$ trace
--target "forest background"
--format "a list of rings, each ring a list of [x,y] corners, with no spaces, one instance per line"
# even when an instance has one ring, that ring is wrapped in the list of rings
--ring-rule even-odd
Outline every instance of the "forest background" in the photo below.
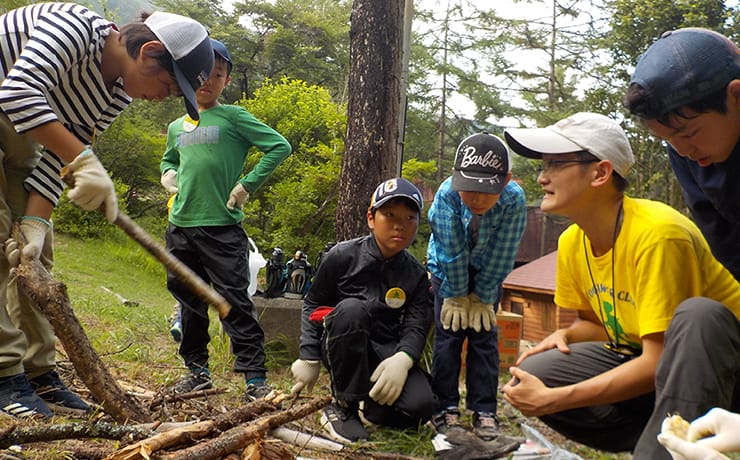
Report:
[[[450,172],[456,146],[467,135],[484,130],[501,136],[503,128],[545,126],[577,111],[596,111],[623,121],[638,162],[630,175],[629,195],[661,200],[684,212],[684,206],[662,145],[624,115],[621,99],[638,56],[664,31],[691,25],[712,28],[740,42],[740,8],[737,1],[697,0],[672,0],[515,1],[526,20],[499,16],[495,2],[439,1],[431,11],[416,3],[412,18],[408,71],[401,74],[406,90],[398,147],[393,146],[403,176],[417,183],[430,199],[439,184]],[[239,104],[284,135],[293,147],[293,153],[244,207],[244,227],[264,255],[281,246],[287,254],[299,249],[313,257],[328,243],[365,233],[364,213],[346,211],[366,209],[370,188],[360,193],[347,183],[370,175],[370,185],[388,177],[377,177],[377,158],[356,149],[351,152],[353,163],[343,162],[351,122],[366,115],[350,104],[352,63],[364,58],[362,47],[352,48],[352,20],[408,25],[390,16],[404,3],[398,0],[237,0],[227,6],[219,0],[80,0],[119,24],[133,20],[141,10],[165,10],[189,16],[208,26],[212,36],[227,44],[233,59],[232,83],[225,90],[222,102]],[[183,113],[179,99],[160,102],[136,101],[96,142],[95,149],[116,182],[122,208],[154,235],[164,235],[167,195],[159,184],[159,162],[164,149],[167,124]],[[112,230],[97,213],[85,213],[64,200],[54,214],[56,231],[79,237],[104,237]],[[524,187],[530,205],[537,205],[540,195],[535,162],[514,156],[514,176]],[[430,230],[424,218],[412,252],[422,260]],[[5,0],[1,11],[33,2],[26,0]],[[252,151],[244,170],[250,170],[262,153]],[[532,19],[532,9],[549,13]],[[354,207],[337,206],[342,199],[351,202]],[[460,110],[459,100],[466,100],[465,110]],[[344,221],[354,221],[348,231]]]

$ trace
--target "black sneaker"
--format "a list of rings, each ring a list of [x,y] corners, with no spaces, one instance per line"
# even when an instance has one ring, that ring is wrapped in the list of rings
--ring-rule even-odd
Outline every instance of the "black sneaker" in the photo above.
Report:
[[[487,441],[492,440],[498,436],[499,432],[499,421],[494,413],[482,412],[474,412],[472,419],[473,432],[480,438]]]
[[[8,415],[19,418],[32,417],[51,417],[52,413],[41,398],[35,393],[28,380],[26,374],[16,374],[18,375],[8,377],[0,378],[0,410]]]
[[[209,373],[204,371],[196,372],[191,371],[191,372],[181,378],[177,383],[172,386],[170,390],[172,393],[179,394],[208,389],[212,388],[213,384]]]
[[[329,437],[341,443],[350,444],[362,440],[367,440],[369,436],[362,423],[359,418],[357,407],[352,408],[336,401],[333,401],[323,409],[321,417],[322,428],[326,431]]]
[[[179,303],[176,303],[174,309],[172,316],[170,320],[170,333],[174,341],[178,343],[182,342],[182,330],[181,311],[181,307]]]
[[[255,384],[251,383],[246,386],[245,396],[248,401],[254,401],[258,400],[263,399],[275,390],[271,386],[264,383],[260,384]]]
[[[433,415],[430,421],[437,433],[445,434],[452,429],[462,429],[459,419],[460,419],[460,411],[455,407],[450,407]]]
[[[28,380],[31,386],[39,397],[48,403],[63,408],[77,410],[86,412],[90,410],[90,406],[64,384],[56,371],[52,370]]]

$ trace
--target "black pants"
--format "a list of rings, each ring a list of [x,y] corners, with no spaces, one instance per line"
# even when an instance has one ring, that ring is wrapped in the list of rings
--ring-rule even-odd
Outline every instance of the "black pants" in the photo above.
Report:
[[[665,348],[656,372],[656,399],[654,411],[638,442],[633,455],[633,460],[671,460],[669,453],[657,441],[656,436],[660,432],[661,424],[667,414],[677,413],[690,422],[715,406],[736,412],[740,411],[740,323],[730,310],[714,300],[698,297],[686,300],[679,305],[665,335]]]
[[[230,339],[235,358],[234,371],[245,374],[246,379],[265,376],[264,334],[257,320],[255,308],[248,294],[249,277],[248,252],[248,240],[241,225],[184,228],[169,224],[166,234],[166,246],[169,251],[192,270],[229,302],[232,308],[228,316],[221,321]],[[210,341],[208,311],[208,304],[195,294],[169,270],[167,276],[167,287],[181,306],[183,335],[179,351],[188,367],[206,367],[209,356],[207,346]]]
[[[373,384],[370,380],[370,376],[380,362],[395,352],[395,344],[386,344],[382,347],[372,345],[370,334],[372,317],[369,306],[359,299],[347,298],[338,303],[332,312],[324,320],[325,329],[322,345],[323,361],[331,376],[332,390],[334,397],[345,402],[357,402],[364,401],[363,415],[373,423],[399,428],[414,427],[430,418],[437,404],[431,388],[429,375],[417,366],[411,368],[401,394],[392,406],[379,405],[367,396]]]
[[[652,412],[654,400],[654,392],[629,400],[616,403],[572,409],[540,417],[544,423],[569,438],[594,448],[611,452],[632,451]],[[580,382],[613,369],[628,359],[605,348],[602,342],[569,343],[570,353],[566,354],[554,349],[533,355],[524,360],[519,367],[524,371],[534,374],[548,387],[560,387]]]

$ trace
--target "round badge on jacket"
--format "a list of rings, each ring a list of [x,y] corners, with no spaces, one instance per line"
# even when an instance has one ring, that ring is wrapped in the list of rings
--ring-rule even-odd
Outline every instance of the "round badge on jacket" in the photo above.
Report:
[[[406,295],[403,289],[397,287],[393,287],[388,290],[385,295],[385,301],[387,305],[391,308],[396,309],[402,307],[405,303],[406,299]]]
[[[194,120],[188,115],[187,114],[183,120],[183,130],[186,132],[192,132],[198,127],[199,121]]]

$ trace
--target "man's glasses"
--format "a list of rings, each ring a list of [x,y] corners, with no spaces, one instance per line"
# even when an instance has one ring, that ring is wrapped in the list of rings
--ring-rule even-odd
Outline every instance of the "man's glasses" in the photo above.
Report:
[[[583,159],[561,160],[543,160],[540,164],[538,170],[539,173],[546,173],[556,171],[563,168],[569,164],[583,164],[599,162],[601,160],[593,158],[594,159]]]

